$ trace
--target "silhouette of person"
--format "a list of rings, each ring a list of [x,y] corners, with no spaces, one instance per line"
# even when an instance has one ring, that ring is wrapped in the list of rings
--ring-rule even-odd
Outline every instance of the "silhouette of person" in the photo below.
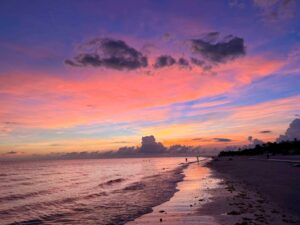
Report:
[[[186,157],[185,159],[186,163],[188,160]]]

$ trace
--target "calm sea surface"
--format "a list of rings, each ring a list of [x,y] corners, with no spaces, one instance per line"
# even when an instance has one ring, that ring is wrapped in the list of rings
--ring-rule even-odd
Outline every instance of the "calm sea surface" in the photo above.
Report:
[[[88,160],[66,160],[30,162],[6,162],[0,164],[0,224],[122,224],[150,211],[152,207],[169,199],[176,190],[176,183],[184,178],[182,174],[184,158],[140,158],[138,159],[110,159]]]

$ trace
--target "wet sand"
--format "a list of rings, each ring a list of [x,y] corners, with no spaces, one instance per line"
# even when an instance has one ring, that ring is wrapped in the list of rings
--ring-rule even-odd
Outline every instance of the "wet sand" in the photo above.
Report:
[[[300,192],[300,168],[294,166],[295,162],[266,160],[266,158],[252,157],[224,157],[209,163],[207,166],[213,170],[213,176],[223,180],[220,187],[214,190],[215,194],[211,202],[198,211],[205,214],[215,213],[219,210],[219,215],[215,217],[220,224],[233,224],[237,225],[258,224],[270,224],[274,225],[295,224],[300,224]]]
[[[199,213],[198,209],[209,202],[212,197],[213,192],[212,194],[206,190],[210,189],[214,189],[218,187],[219,179],[213,178],[211,176],[210,169],[204,166],[205,162],[200,162],[199,164],[197,163],[190,164],[188,168],[184,170],[185,177],[183,182],[178,183],[177,189],[180,189],[175,194],[169,201],[162,204],[153,208],[153,212],[144,215],[138,218],[134,221],[127,223],[127,225],[148,224],[185,225],[185,224],[196,225],[218,225],[213,216]]]

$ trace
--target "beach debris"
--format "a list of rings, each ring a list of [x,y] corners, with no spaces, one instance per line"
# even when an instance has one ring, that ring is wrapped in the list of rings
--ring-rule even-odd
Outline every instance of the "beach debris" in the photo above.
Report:
[[[244,221],[244,222],[239,223],[235,223],[235,225],[248,225],[248,223]]]
[[[298,221],[291,219],[282,219],[283,222],[288,223],[296,223],[300,222],[300,221]]]
[[[159,213],[165,213],[165,210],[160,210]]]
[[[237,211],[230,211],[232,212],[228,212],[227,215],[240,215],[241,213]]]
[[[280,212],[274,209],[270,212],[272,213],[277,214]]]
[[[264,200],[262,199],[258,199],[257,202],[262,203],[264,203]]]
[[[232,184],[228,184],[228,185],[225,189],[230,192],[233,193],[231,192],[235,191],[235,188]]]
[[[251,221],[253,219],[246,217],[241,218],[246,221]]]

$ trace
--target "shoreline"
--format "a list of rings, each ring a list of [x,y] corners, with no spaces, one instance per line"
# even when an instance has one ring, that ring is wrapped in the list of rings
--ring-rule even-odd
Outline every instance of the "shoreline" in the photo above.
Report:
[[[188,167],[184,170],[184,180],[176,184],[178,190],[170,200],[152,208],[152,212],[141,216],[130,222],[126,223],[126,225],[153,224],[176,225],[219,225],[213,216],[209,215],[199,214],[198,209],[208,203],[213,196],[213,193],[208,192],[207,190],[217,187],[219,180],[211,177],[210,169],[205,166],[209,159],[204,159],[198,163],[196,162],[190,163]]]
[[[183,171],[193,162],[189,162],[187,163],[180,163],[173,169],[166,171],[164,167],[163,170],[164,172],[149,176],[143,177],[143,179],[139,181],[135,182],[128,186],[123,189],[130,192],[133,191],[143,192],[144,194],[143,199],[145,202],[144,206],[142,206],[136,211],[131,214],[125,214],[123,218],[116,216],[111,220],[109,224],[127,224],[149,213],[153,213],[153,208],[159,205],[163,204],[168,201],[179,191],[177,188],[177,184],[183,181],[185,175]],[[139,204],[138,201],[142,201],[139,198],[136,203],[131,203],[134,205]],[[159,181],[159,188],[155,188],[157,187],[152,184],[157,184]],[[138,194],[137,192],[134,194]]]
[[[271,198],[277,194],[286,196],[290,194],[292,195],[300,189],[294,188],[294,192],[288,193],[289,184],[288,180],[291,179],[296,183],[299,178],[292,179],[295,172],[299,172],[299,168],[293,167],[285,162],[275,161],[265,162],[265,160],[251,160],[246,157],[226,157],[216,160],[205,159],[199,163],[191,163],[184,171],[185,178],[177,184],[178,191],[167,201],[152,208],[152,212],[143,215],[130,222],[125,225],[152,224],[179,225],[262,225],[266,224],[273,225],[277,225],[300,224],[300,219],[297,213],[287,207],[283,207],[278,198]],[[265,191],[265,186],[271,181],[266,179],[264,184],[265,175],[270,175],[271,180],[277,172],[274,168],[285,171],[291,174],[283,182],[278,184],[283,192],[277,193],[277,189],[269,190],[269,196]],[[253,167],[257,168],[257,171],[249,174]],[[264,170],[266,174],[256,172]],[[296,201],[300,200],[296,195]],[[291,169],[294,173],[289,172]],[[299,209],[297,205],[294,206]]]

